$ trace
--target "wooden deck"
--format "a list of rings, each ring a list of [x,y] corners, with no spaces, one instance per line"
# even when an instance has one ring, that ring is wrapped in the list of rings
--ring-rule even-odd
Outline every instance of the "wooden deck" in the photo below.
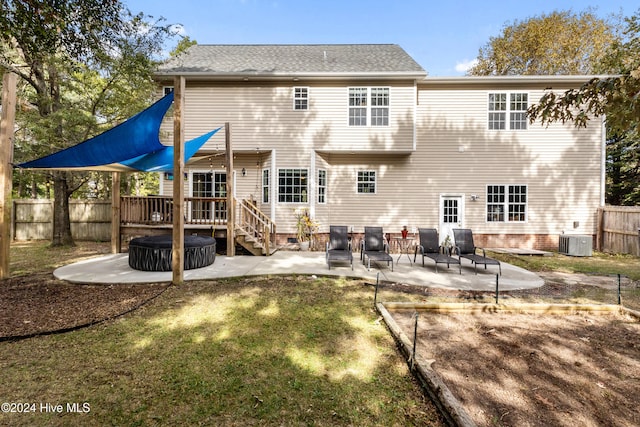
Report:
[[[173,198],[161,196],[137,197],[123,196],[120,203],[120,232],[121,240],[127,241],[134,237],[171,234],[173,229]],[[234,200],[236,216],[233,239],[255,255],[271,255],[276,249],[275,240],[276,227],[269,217],[260,211],[252,200]],[[227,218],[229,214],[227,198],[185,197],[183,217],[185,234],[192,235],[204,235],[227,239],[228,230]]]

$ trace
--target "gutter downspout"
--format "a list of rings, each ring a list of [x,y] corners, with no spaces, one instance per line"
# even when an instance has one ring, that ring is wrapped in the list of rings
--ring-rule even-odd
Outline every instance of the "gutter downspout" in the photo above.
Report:
[[[603,115],[601,118],[601,173],[600,198],[600,206],[605,206],[606,184],[606,142],[607,138],[606,123],[606,116]]]

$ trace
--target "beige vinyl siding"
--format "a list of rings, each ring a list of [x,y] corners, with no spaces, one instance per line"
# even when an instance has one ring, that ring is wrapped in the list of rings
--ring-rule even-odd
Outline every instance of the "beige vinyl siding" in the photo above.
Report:
[[[321,232],[328,232],[330,224],[351,226],[357,234],[367,225],[384,226],[385,232],[398,233],[405,224],[412,230],[419,227],[439,227],[441,195],[462,195],[464,225],[480,234],[559,234],[563,231],[590,234],[594,231],[595,212],[601,201],[602,128],[600,120],[593,120],[587,129],[577,129],[570,125],[552,124],[548,128],[535,123],[524,130],[488,131],[488,92],[528,92],[530,105],[543,94],[544,85],[487,86],[419,84],[417,90],[412,82],[351,82],[347,81],[286,83],[232,82],[187,82],[185,117],[186,138],[191,139],[229,121],[234,152],[235,190],[238,198],[252,197],[261,202],[261,170],[269,169],[271,182],[270,203],[260,205],[266,214],[273,212],[279,233],[295,233],[293,210],[300,207],[311,209],[319,223]],[[348,127],[348,87],[390,87],[390,125],[386,127]],[[486,220],[487,185],[510,185],[527,185],[527,222],[490,222]],[[278,203],[278,170],[283,168],[303,168],[309,171],[309,203]],[[376,170],[376,194],[357,194],[357,170]],[[297,86],[309,87],[309,111],[295,111],[292,106],[293,88]],[[317,204],[317,169],[325,169],[327,173],[326,204]],[[221,130],[204,148],[203,153],[212,154],[224,152],[224,134]],[[188,168],[209,169],[210,161],[204,159]],[[171,181],[164,181],[163,194],[171,195]],[[472,193],[481,197],[476,201],[469,200]],[[221,155],[214,162],[225,162]],[[243,166],[248,175],[241,176]]]
[[[552,124],[548,127],[536,123],[528,125],[528,130],[508,130],[494,131],[487,128],[487,103],[488,93],[501,91],[488,88],[437,88],[422,86],[419,92],[417,115],[417,133],[418,149],[415,157],[419,169],[430,170],[431,192],[440,193],[448,191],[464,193],[466,197],[465,226],[486,233],[558,234],[564,232],[580,232],[590,234],[594,231],[595,210],[599,206],[601,194],[602,132],[600,119],[592,121],[587,129],[577,129],[571,125]],[[521,223],[486,222],[486,186],[490,184],[517,184],[528,185],[527,222]],[[513,87],[510,92],[528,92],[530,105],[542,96],[543,90]],[[471,194],[478,194],[481,200],[473,202],[468,199]],[[574,230],[573,221],[579,221],[579,227]]]
[[[413,109],[415,88],[412,82],[398,83],[359,81],[355,82],[305,83],[304,86],[309,88],[309,109],[304,111],[294,110],[292,104],[294,83],[255,82],[250,81],[231,84],[198,82],[188,83],[185,93],[185,138],[189,140],[227,122],[231,125],[232,142],[235,150],[244,150],[289,148],[293,142],[302,148],[329,151],[410,151],[413,146]],[[348,125],[348,87],[390,87],[389,126],[369,126],[357,127]],[[219,132],[205,145],[204,150],[224,149],[224,132]],[[164,143],[171,144],[169,127],[165,126]]]
[[[321,157],[329,165],[327,169],[328,179],[327,211],[324,221],[327,229],[329,224],[337,224],[353,226],[355,232],[362,232],[364,226],[373,225],[383,226],[386,232],[399,233],[403,225],[416,226],[427,222],[431,218],[437,218],[437,211],[429,212],[424,209],[423,200],[414,196],[418,184],[414,180],[417,171],[411,169],[414,155],[362,155],[326,154]],[[376,194],[358,194],[357,189],[357,174],[358,170],[372,170],[376,172]]]

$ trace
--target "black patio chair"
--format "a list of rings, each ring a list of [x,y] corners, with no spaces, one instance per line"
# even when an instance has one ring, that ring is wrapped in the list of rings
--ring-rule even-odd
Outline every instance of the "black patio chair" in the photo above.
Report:
[[[367,262],[367,267],[369,271],[371,260],[386,262],[388,266],[391,262],[391,271],[393,271],[393,260],[389,252],[389,244],[385,241],[382,227],[365,227],[364,230],[365,231],[361,249],[361,255],[363,263]]]
[[[419,252],[422,256],[422,264],[424,268],[424,261],[425,257],[432,259],[435,263],[435,269],[438,273],[438,263],[446,264],[449,269],[451,264],[457,264],[459,267],[459,272],[461,275],[461,264],[459,259],[451,256],[451,248],[444,248],[439,245],[439,238],[437,230],[434,228],[418,228],[419,240],[419,244],[416,246],[414,254],[414,264]]]
[[[353,259],[351,243],[348,236],[348,226],[335,226],[331,225],[330,230],[329,241],[326,245],[326,260],[329,270],[331,267],[331,261],[349,261],[352,271],[353,269]]]
[[[474,265],[476,275],[477,273],[477,264],[484,264],[486,270],[488,265],[497,265],[499,268],[499,273],[501,276],[501,265],[499,261],[495,259],[486,256],[485,249],[476,247],[474,244],[472,231],[469,229],[453,229],[455,245],[455,253],[461,258],[469,259]],[[482,250],[482,255],[477,254],[477,250]]]

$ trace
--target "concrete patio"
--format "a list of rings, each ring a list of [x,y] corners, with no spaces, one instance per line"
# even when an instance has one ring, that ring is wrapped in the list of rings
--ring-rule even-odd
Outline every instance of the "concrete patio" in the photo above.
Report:
[[[218,255],[212,265],[202,268],[184,271],[184,281],[203,280],[242,276],[293,274],[354,277],[375,281],[378,273],[381,281],[451,289],[493,291],[496,285],[497,266],[490,266],[485,271],[484,266],[479,266],[476,275],[473,266],[467,259],[462,261],[462,274],[459,274],[458,265],[448,268],[440,263],[436,274],[434,262],[426,259],[424,268],[419,257],[414,265],[404,254],[396,265],[398,254],[394,254],[394,271],[384,263],[379,265],[372,262],[370,272],[359,258],[359,253],[354,253],[353,272],[347,263],[332,263],[331,270],[327,268],[324,252],[280,251],[269,257],[243,256],[230,257]],[[104,256],[82,261],[58,268],[53,272],[56,278],[76,283],[140,283],[171,282],[173,272],[150,272],[134,270],[128,264],[128,254],[124,253]],[[502,274],[499,278],[500,290],[511,290],[537,288],[543,285],[543,280],[536,274],[515,266],[502,263]]]

